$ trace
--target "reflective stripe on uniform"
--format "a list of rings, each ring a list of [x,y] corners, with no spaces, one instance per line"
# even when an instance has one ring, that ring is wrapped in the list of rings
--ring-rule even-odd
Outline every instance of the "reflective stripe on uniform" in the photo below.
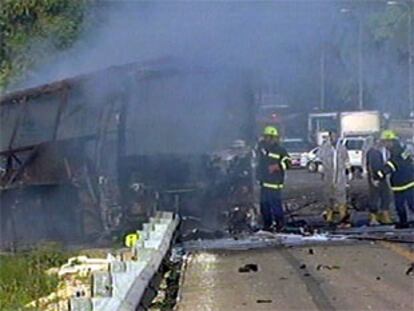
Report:
[[[270,158],[276,159],[280,159],[280,155],[278,154],[269,152],[268,155]]]
[[[286,161],[291,161],[290,157],[286,156],[284,157],[283,157],[281,161],[283,162]]]
[[[382,171],[378,171],[377,174],[380,178],[384,178],[385,176],[383,172]]]
[[[393,187],[391,187],[392,190],[396,192],[404,191],[414,187],[414,181],[412,182],[411,182],[403,186]]]
[[[283,187],[283,184],[276,184],[266,183],[262,183],[262,186],[266,188],[278,190],[283,189],[284,185]]]
[[[285,156],[286,157],[283,157],[281,161],[281,165],[284,171],[285,169],[286,171],[287,167],[286,161],[290,161],[291,159],[289,157]]]
[[[395,165],[392,161],[387,161],[386,164],[395,172],[397,171],[397,167]]]

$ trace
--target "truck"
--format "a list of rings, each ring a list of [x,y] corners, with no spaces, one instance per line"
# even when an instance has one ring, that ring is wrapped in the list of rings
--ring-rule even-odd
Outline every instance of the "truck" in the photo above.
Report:
[[[366,142],[366,137],[379,132],[381,128],[381,122],[380,113],[377,111],[354,111],[350,112],[342,112],[339,116],[339,120],[341,143],[347,148],[351,167],[352,167],[353,171],[357,171],[362,172],[363,170],[365,142]]]
[[[308,138],[310,142],[318,146],[322,145],[325,140],[326,140],[328,136],[330,131],[337,131],[338,127],[338,112],[319,112],[317,113],[310,113],[308,117]]]
[[[340,130],[339,133],[341,137],[358,136],[366,136],[371,135],[380,131],[381,122],[380,121],[380,113],[377,111],[353,111],[351,112],[343,112],[339,114],[339,126]]]
[[[313,113],[309,114],[308,121],[308,125],[309,139],[318,145],[320,145],[330,131],[336,131],[341,137],[358,136],[367,136],[380,131],[381,121],[380,113],[377,111],[351,111],[347,112],[333,112]]]
[[[335,131],[339,134],[341,143],[347,148],[350,160],[351,167],[355,170],[362,171],[363,167],[363,160],[364,154],[363,150],[365,145],[366,137],[379,132],[381,128],[381,117],[379,111],[350,111],[346,112],[335,112],[313,113],[309,115],[308,127],[310,139],[319,146],[321,145],[328,135],[329,131]]]

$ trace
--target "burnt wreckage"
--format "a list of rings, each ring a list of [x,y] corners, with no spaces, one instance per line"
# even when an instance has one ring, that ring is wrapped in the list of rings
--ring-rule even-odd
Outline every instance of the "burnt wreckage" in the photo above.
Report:
[[[218,158],[212,155],[214,151],[226,149],[235,139],[252,140],[254,131],[254,116],[253,97],[248,73],[242,70],[190,67],[174,62],[159,60],[153,62],[123,65],[29,89],[0,96],[0,248],[23,245],[44,240],[55,240],[67,243],[75,243],[93,241],[125,231],[143,221],[156,209],[171,209],[200,218],[212,215],[211,197],[226,197],[228,193],[216,193],[218,187],[222,187],[228,174],[217,169]]]

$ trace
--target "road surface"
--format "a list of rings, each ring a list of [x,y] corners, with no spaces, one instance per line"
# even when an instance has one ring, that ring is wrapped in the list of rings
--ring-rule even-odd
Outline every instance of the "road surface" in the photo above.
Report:
[[[243,251],[197,252],[193,253],[187,258],[177,310],[182,311],[202,311],[305,310],[373,310],[379,311],[402,310],[414,310],[414,276],[405,274],[411,262],[414,262],[414,253],[404,246],[375,243],[359,243],[354,245],[314,246]],[[239,272],[239,268],[247,264],[257,265],[258,272]]]
[[[196,251],[189,254],[185,262],[179,298],[176,311],[247,311],[266,310],[270,311],[287,310],[371,310],[380,311],[403,310],[414,310],[414,274],[407,275],[406,272],[414,261],[414,249],[412,244],[395,244],[380,242],[356,242],[351,244],[307,246],[286,248],[281,247],[246,251]],[[285,198],[300,205],[320,199],[322,183],[319,175],[293,169],[288,175]],[[317,202],[303,211],[306,213],[321,213],[324,207]],[[364,181],[353,182],[353,191],[364,193]],[[238,272],[247,264],[257,265],[257,271]]]

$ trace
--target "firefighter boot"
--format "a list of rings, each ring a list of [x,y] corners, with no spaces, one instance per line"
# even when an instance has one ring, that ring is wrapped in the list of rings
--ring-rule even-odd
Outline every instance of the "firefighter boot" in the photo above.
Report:
[[[348,216],[348,210],[347,205],[343,204],[344,205],[340,205],[338,209],[339,211],[339,222],[343,222],[347,220]]]
[[[332,224],[334,220],[333,217],[334,219],[334,213],[333,209],[329,208],[328,208],[324,211],[323,216],[325,220],[328,224]]]
[[[376,226],[380,224],[379,220],[380,218],[380,217],[379,213],[375,213],[371,212],[369,216],[369,225],[372,226]]]
[[[339,206],[339,219],[340,227],[343,228],[348,228],[350,227],[349,218],[348,208],[346,204],[344,204]]]
[[[381,224],[385,225],[389,225],[393,223],[389,212],[387,209],[386,211],[379,212],[380,216],[378,219]]]

